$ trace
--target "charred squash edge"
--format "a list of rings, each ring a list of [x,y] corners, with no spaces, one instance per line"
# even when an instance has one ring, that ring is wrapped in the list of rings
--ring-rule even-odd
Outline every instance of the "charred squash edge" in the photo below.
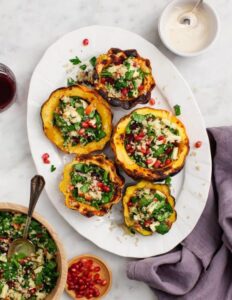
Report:
[[[147,104],[151,97],[151,92],[152,90],[155,86],[155,81],[152,75],[152,71],[151,66],[149,59],[142,58],[135,49],[123,50],[116,48],[112,48],[105,54],[101,55],[97,58],[97,62],[93,72],[94,85],[99,94],[113,106],[117,107],[119,106],[125,109],[130,109],[138,104]],[[105,91],[104,86],[103,84],[99,83],[99,75],[98,66],[102,64],[105,59],[111,60],[110,56],[116,54],[120,53],[121,51],[126,58],[128,57],[132,57],[130,56],[137,58],[141,61],[143,62],[145,67],[150,69],[151,74],[148,76],[147,83],[145,86],[146,93],[142,94],[135,98],[131,98],[127,100],[122,100],[119,98],[109,97],[107,92]]]
[[[46,102],[42,105],[41,110],[41,117],[43,126],[43,130],[48,139],[54,143],[58,148],[64,152],[70,153],[74,153],[80,155],[84,154],[88,154],[94,151],[101,150],[105,147],[106,143],[110,140],[112,129],[112,118],[113,116],[109,104],[97,93],[93,90],[81,85],[72,85],[74,86],[60,88],[53,91]],[[97,110],[101,117],[102,123],[102,128],[107,135],[99,141],[93,141],[84,146],[79,144],[75,146],[67,145],[66,148],[63,144],[64,141],[59,129],[53,125],[53,113],[55,109],[58,106],[60,98],[64,95],[69,96],[79,96],[84,99],[85,99]]]
[[[63,178],[59,185],[60,191],[64,194],[65,198],[65,204],[68,208],[79,211],[83,215],[87,217],[98,216],[102,216],[106,214],[112,207],[112,206],[120,201],[122,197],[122,192],[124,184],[124,179],[118,172],[116,165],[109,159],[103,154],[99,154],[95,155],[84,155],[76,157],[71,163],[65,165],[63,173]],[[70,173],[72,170],[73,165],[80,162],[85,163],[91,163],[95,164],[109,172],[110,179],[113,184],[115,189],[115,193],[113,197],[110,202],[102,206],[100,210],[97,210],[95,207],[76,201],[72,196],[68,189],[71,181],[70,177]]]
[[[169,176],[173,176],[179,172],[184,166],[185,160],[188,154],[189,150],[189,140],[184,126],[180,120],[175,117],[172,113],[165,110],[161,110],[155,109],[148,107],[143,107],[145,108],[140,108],[133,111],[129,114],[120,119],[114,129],[111,140],[111,147],[115,155],[116,163],[131,177],[135,179],[145,179],[149,181],[159,181],[163,180]],[[182,140],[179,146],[179,150],[178,159],[172,162],[171,165],[158,169],[154,170],[144,168],[136,164],[129,156],[124,146],[125,132],[126,127],[131,119],[131,115],[135,112],[142,114],[146,114],[151,113],[159,117],[171,120],[171,122],[177,124],[179,130],[182,137]]]
[[[153,234],[153,232],[146,230],[137,224],[137,226],[134,225],[136,225],[134,221],[130,218],[129,214],[129,210],[127,204],[136,191],[136,190],[146,188],[155,189],[160,191],[165,194],[169,203],[172,207],[174,210],[175,203],[175,198],[171,195],[170,190],[170,189],[167,185],[163,184],[154,184],[150,182],[144,181],[140,181],[140,182],[135,185],[134,185],[127,187],[123,198],[124,222],[125,221],[126,226],[131,229],[132,228],[139,233],[145,236],[148,236]],[[177,215],[175,209],[171,215],[168,219],[169,225],[171,229],[172,224],[176,221]]]

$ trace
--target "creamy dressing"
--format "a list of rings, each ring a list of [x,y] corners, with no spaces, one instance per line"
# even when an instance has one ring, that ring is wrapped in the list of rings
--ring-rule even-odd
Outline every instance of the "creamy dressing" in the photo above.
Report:
[[[194,13],[188,13],[193,9],[193,5],[188,3],[187,4],[179,5],[175,7],[170,13],[167,19],[165,27],[165,38],[171,47],[175,48],[178,52],[186,52],[191,53],[199,51],[203,49],[210,43],[213,38],[213,29],[212,19],[208,10],[204,6],[200,6]],[[191,23],[190,25],[184,24],[181,23],[181,19],[185,14],[190,17]]]

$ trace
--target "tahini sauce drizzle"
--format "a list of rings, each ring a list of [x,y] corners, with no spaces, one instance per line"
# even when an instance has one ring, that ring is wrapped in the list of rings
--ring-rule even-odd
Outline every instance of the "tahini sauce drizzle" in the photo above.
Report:
[[[205,48],[210,42],[213,36],[212,27],[213,24],[208,11],[202,6],[199,7],[192,16],[191,25],[181,24],[180,20],[180,16],[184,14],[189,12],[193,8],[193,4],[183,4],[174,8],[167,19],[165,29],[165,33],[166,39],[170,46],[180,52],[187,52],[191,53],[199,51]]]

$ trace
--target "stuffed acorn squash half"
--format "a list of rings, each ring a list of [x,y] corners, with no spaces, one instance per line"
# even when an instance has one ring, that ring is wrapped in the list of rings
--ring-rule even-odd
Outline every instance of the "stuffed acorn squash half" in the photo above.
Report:
[[[95,69],[93,73],[93,77],[94,85],[99,94],[113,106],[120,106],[125,109],[129,109],[139,103],[146,103],[150,100],[151,92],[155,85],[155,82],[152,73],[151,65],[149,60],[141,57],[136,50],[127,50],[123,51],[112,47],[107,53],[99,56],[96,61]]]
[[[108,103],[99,95],[95,91],[91,90],[84,86],[77,85],[72,87],[61,88],[54,91],[43,105],[41,109],[41,115],[44,133],[55,145],[63,151],[68,153],[85,154],[98,150],[102,150],[110,138],[112,129],[112,114]]]
[[[124,185],[124,180],[117,172],[116,166],[114,164],[111,160],[107,159],[105,155],[100,154],[91,156],[89,155],[80,156],[75,159],[64,167],[63,179],[60,184],[60,189],[65,197],[65,204],[68,208],[79,211],[83,215],[87,217],[98,216],[103,216],[110,210],[112,206],[120,201],[122,196],[122,189]]]
[[[133,111],[132,113],[122,118],[115,127],[111,141],[111,146],[115,156],[117,164],[121,166],[128,175],[136,179],[142,178],[151,181],[155,181],[162,180],[177,173],[183,168],[186,157],[189,151],[189,140],[184,126],[179,119],[178,119],[168,111],[153,109],[148,107],[144,107]]]
[[[145,181],[141,181],[136,185],[128,187],[123,198],[124,219],[127,226],[133,234],[135,230],[136,231],[145,236],[151,235],[156,232],[162,234],[166,234],[170,229],[172,225],[176,219],[176,212],[174,208],[175,203],[175,199],[171,196],[170,191],[168,186],[163,184],[154,184],[150,182]]]

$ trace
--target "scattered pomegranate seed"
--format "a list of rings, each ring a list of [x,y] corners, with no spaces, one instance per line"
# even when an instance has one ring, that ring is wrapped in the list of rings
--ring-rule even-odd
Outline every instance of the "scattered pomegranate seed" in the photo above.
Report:
[[[43,163],[48,164],[50,164],[49,155],[48,153],[44,153],[42,156]]]
[[[149,102],[150,105],[155,105],[155,99],[151,98]]]
[[[128,207],[134,206],[133,205],[133,204],[130,200],[127,205],[128,205]]]
[[[202,145],[202,141],[197,141],[195,144],[196,149],[197,148],[200,148]]]
[[[83,45],[86,46],[89,44],[89,41],[86,37],[83,41]]]

